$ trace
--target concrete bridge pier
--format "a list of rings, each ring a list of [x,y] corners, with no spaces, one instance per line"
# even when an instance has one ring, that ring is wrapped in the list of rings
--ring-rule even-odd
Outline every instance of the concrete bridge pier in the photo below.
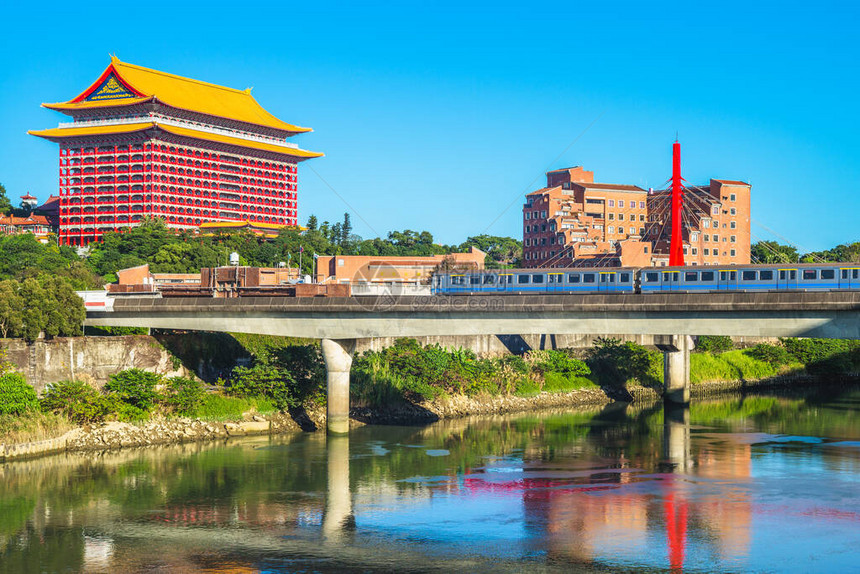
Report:
[[[680,404],[688,404],[690,400],[690,353],[694,346],[692,337],[685,335],[669,335],[667,336],[655,336],[655,346],[664,353],[664,400],[671,403]]]
[[[323,356],[327,371],[327,431],[329,435],[347,435],[349,430],[349,382],[352,359],[356,344],[356,339],[322,339],[321,344]]]
[[[350,486],[349,457],[349,436],[330,436],[327,440],[327,486],[325,504],[322,525],[322,531],[326,542],[333,543],[340,542],[344,535],[354,524]]]

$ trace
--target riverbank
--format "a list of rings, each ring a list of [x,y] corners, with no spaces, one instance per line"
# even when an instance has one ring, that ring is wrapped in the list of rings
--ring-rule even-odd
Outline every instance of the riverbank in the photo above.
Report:
[[[143,423],[109,422],[75,427],[59,436],[37,441],[26,441],[0,444],[0,463],[64,452],[112,450],[137,447],[221,440],[243,436],[324,431],[326,423],[325,407],[317,405],[287,413],[245,413],[244,418],[229,420],[209,420],[186,418],[155,419]],[[474,416],[524,413],[563,408],[604,406],[614,402],[652,403],[660,400],[660,394],[656,388],[634,384],[613,389],[583,389],[560,393],[544,393],[529,397],[510,395],[447,396],[415,402],[403,401],[382,406],[356,406],[351,409],[352,427],[364,425],[421,425],[443,420]],[[768,391],[828,387],[860,386],[860,375],[841,376],[824,383],[819,378],[803,373],[798,373],[751,381],[713,381],[694,384],[690,392],[693,399],[710,399],[741,393],[759,393]]]

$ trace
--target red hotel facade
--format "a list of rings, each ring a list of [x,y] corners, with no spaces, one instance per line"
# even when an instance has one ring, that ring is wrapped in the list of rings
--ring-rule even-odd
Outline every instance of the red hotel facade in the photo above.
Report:
[[[145,217],[161,217],[171,228],[194,229],[207,222],[246,222],[269,225],[292,226],[297,225],[297,163],[323,154],[303,150],[286,139],[312,130],[281,121],[261,107],[247,90],[235,90],[128,64],[115,59],[89,88],[67,103],[42,105],[72,116],[73,121],[52,129],[28,132],[60,144],[59,179],[59,241],[66,245],[83,245],[99,240],[105,231],[118,231],[138,223]]]

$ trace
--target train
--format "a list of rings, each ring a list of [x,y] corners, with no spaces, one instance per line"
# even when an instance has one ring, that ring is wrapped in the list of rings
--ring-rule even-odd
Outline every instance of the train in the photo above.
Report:
[[[430,292],[435,295],[525,294],[577,293],[639,293],[643,294],[674,292],[694,293],[701,292],[824,291],[860,290],[860,264],[838,263],[818,264],[766,264],[754,265],[621,268],[509,269],[473,271],[450,271],[433,274]]]

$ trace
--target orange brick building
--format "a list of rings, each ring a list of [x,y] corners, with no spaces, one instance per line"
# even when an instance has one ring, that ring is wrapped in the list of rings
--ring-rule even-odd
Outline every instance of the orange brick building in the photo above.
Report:
[[[669,218],[670,193],[666,190],[654,191],[631,185],[595,183],[593,173],[578,166],[547,172],[547,187],[528,194],[523,209],[523,262],[525,267],[618,266],[642,267],[667,265],[671,224]],[[684,238],[687,263],[694,265],[718,264],[725,265],[750,263],[750,186],[744,182],[712,179],[708,186],[695,186],[687,188],[684,217]]]
[[[418,284],[428,282],[434,270],[444,265],[451,268],[479,270],[483,269],[486,255],[483,251],[472,247],[468,253],[455,253],[447,255],[415,256],[319,256],[317,262],[316,282],[356,283],[411,283]]]

